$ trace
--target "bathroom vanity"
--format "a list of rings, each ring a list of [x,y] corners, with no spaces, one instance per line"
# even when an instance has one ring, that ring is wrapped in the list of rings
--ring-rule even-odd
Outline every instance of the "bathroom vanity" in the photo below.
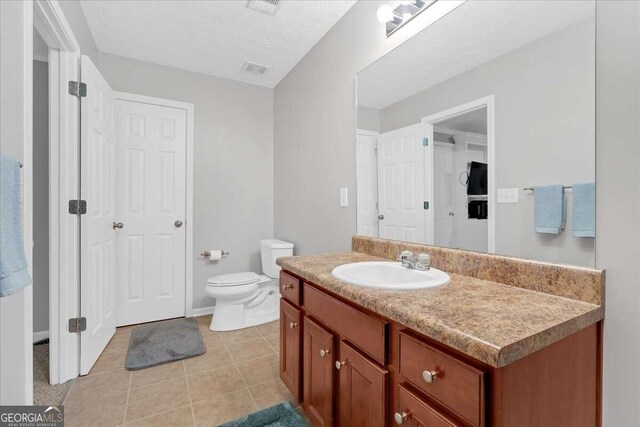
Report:
[[[586,268],[563,266],[492,255],[356,236],[352,243],[352,252],[281,258],[277,261],[281,267],[280,376],[314,425],[369,426],[408,425],[414,426],[599,426],[600,420],[604,271]],[[451,282],[443,287],[413,291],[390,291],[358,287],[337,280],[330,272],[336,267],[350,262],[390,260],[406,249],[430,253],[435,267],[450,274]]]

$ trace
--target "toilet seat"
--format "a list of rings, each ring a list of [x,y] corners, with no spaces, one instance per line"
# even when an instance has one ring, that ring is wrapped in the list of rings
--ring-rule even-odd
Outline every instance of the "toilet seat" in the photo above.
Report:
[[[242,272],[240,273],[234,273],[221,275],[212,277],[208,279],[208,286],[219,287],[230,287],[241,286],[255,283],[260,280],[260,276],[253,272]]]

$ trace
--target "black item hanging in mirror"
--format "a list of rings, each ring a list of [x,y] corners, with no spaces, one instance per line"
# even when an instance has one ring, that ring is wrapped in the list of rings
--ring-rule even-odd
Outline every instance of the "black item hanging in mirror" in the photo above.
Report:
[[[467,195],[487,195],[488,182],[487,169],[487,164],[479,162],[472,161],[470,167],[467,190]]]
[[[468,201],[468,219],[487,219],[488,211],[488,204],[486,200],[477,200],[473,201]]]

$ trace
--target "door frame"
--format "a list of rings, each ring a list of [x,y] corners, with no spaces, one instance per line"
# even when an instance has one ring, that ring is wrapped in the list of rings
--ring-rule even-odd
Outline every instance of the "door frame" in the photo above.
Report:
[[[483,97],[430,115],[422,118],[421,122],[425,127],[424,133],[431,143],[427,147],[426,159],[427,170],[433,171],[433,153],[434,147],[433,140],[433,125],[445,120],[482,108],[487,108],[487,160],[489,165],[488,174],[488,253],[495,253],[495,215],[496,199],[495,194],[496,190],[495,185],[496,168],[495,155],[495,103],[494,94]],[[427,174],[427,187],[430,198],[434,193],[434,188],[433,179],[429,178],[430,174]],[[430,230],[430,234],[434,239],[434,214],[429,213],[428,227]]]
[[[374,131],[357,128],[356,131],[356,140],[358,135],[373,137],[376,139],[376,144],[375,149],[377,154],[378,140],[377,139],[380,134],[380,131]],[[378,189],[377,170],[376,173],[376,204],[377,208],[376,210],[378,213]],[[358,211],[357,206],[358,206],[357,193],[357,187],[358,183],[356,181],[356,216]],[[378,219],[378,237],[379,235],[379,229],[380,223]],[[376,170],[378,166],[377,163],[377,155],[376,156]],[[356,218],[356,226],[358,223],[358,218]],[[356,228],[356,234],[360,233]],[[357,146],[357,140],[356,143]]]
[[[114,95],[116,102],[120,100],[173,108],[185,110],[187,115],[186,130],[186,163],[185,167],[186,175],[186,188],[185,194],[186,200],[185,223],[185,317],[193,317],[193,284],[194,268],[193,243],[193,164],[194,160],[193,151],[194,119],[194,104],[178,101],[123,92],[114,91]]]
[[[79,224],[78,217],[67,213],[67,201],[78,198],[80,173],[78,155],[79,133],[79,100],[68,94],[68,82],[80,80],[80,46],[56,0],[34,0],[33,5],[33,25],[49,48],[49,192],[50,196],[49,209],[49,296],[50,382],[55,385],[79,376],[79,334],[68,333],[68,319],[79,316]],[[29,186],[25,185],[25,200],[31,200],[33,194],[31,171],[25,168],[29,175]],[[30,211],[24,224],[29,226],[29,234],[32,234],[32,215]],[[25,152],[25,160],[32,154],[32,140],[28,144],[29,155]]]

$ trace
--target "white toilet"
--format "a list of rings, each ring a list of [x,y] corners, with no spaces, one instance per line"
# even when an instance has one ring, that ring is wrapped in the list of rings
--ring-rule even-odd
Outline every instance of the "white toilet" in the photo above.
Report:
[[[276,258],[293,255],[293,243],[272,239],[268,240],[261,240],[261,254],[263,275],[259,275],[253,272],[234,273],[211,277],[205,289],[205,294],[216,299],[213,318],[210,327],[211,331],[226,331],[240,329],[270,322],[279,319],[279,277],[280,267],[276,265]]]

